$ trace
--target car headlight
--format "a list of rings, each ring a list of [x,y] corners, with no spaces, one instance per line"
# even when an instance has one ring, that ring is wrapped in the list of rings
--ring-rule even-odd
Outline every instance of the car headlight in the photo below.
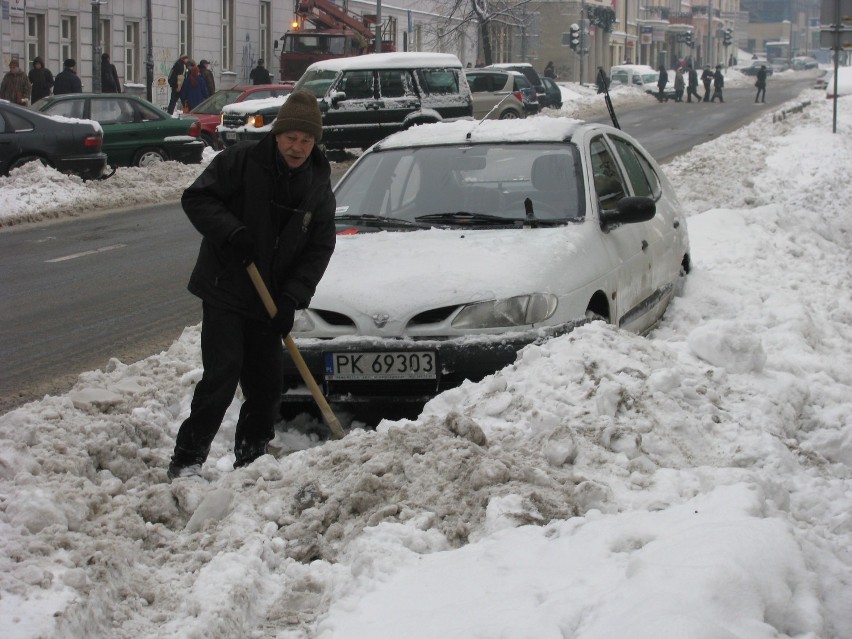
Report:
[[[262,127],[264,126],[264,121],[263,116],[258,114],[259,115],[249,115],[247,119],[247,126]]]
[[[465,306],[452,321],[452,327],[462,329],[491,328],[532,325],[544,321],[553,315],[557,307],[557,299],[554,295],[537,293],[504,299],[470,304]]]
[[[315,325],[308,313],[304,310],[297,310],[294,317],[294,323],[292,332],[307,332],[314,329]]]

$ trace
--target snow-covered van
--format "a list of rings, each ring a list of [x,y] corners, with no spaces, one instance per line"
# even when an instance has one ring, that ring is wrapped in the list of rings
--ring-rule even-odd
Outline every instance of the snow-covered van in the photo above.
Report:
[[[472,118],[473,111],[471,94],[461,62],[452,54],[407,52],[374,54],[320,61],[309,66],[294,88],[309,90],[317,96],[323,117],[323,144],[327,149],[366,148],[389,135],[418,124]],[[229,105],[223,109],[223,122],[218,131],[226,146],[245,139],[257,139],[269,131],[282,101],[260,105],[253,113],[247,113],[244,105]]]

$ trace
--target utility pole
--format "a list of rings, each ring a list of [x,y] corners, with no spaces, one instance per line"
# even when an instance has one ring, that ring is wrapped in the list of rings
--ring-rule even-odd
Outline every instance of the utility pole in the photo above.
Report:
[[[152,0],[146,0],[146,22],[147,42],[146,65],[146,98],[149,102],[153,100],[154,62],[153,53],[152,12]]]
[[[382,52],[382,4],[381,0],[377,0],[376,25],[376,43],[374,48],[374,52],[378,53]]]
[[[106,3],[106,0],[91,0],[92,14],[92,92],[97,93],[101,93],[101,52],[102,54],[100,27],[100,5]]]
[[[712,24],[712,16],[713,4],[712,0],[708,0],[708,7],[707,30],[707,48],[705,65],[713,65],[713,61],[710,59],[711,53]]]

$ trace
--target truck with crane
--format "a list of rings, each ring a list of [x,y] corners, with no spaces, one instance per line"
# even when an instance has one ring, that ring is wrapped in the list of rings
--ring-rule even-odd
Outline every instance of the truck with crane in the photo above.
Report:
[[[336,4],[331,0],[294,0],[294,19],[289,30],[281,37],[280,68],[280,81],[285,82],[298,80],[310,64],[319,61],[334,58],[355,56],[376,52],[376,15],[358,15]],[[391,16],[383,20],[380,30],[381,40],[379,52],[396,52],[396,18]],[[303,28],[309,23],[313,28]]]

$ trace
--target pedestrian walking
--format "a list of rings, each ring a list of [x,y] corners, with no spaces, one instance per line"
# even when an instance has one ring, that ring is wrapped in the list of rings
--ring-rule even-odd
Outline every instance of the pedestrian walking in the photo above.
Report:
[[[755,103],[760,102],[765,102],[766,85],[767,77],[767,69],[765,65],[761,65],[761,66],[757,73],[755,86],[757,87],[757,91],[755,99]]]
[[[20,68],[18,59],[13,57],[9,63],[9,71],[5,74],[3,79],[0,83],[0,98],[7,100],[12,103],[25,106],[29,104],[31,95],[31,84],[26,74]]]
[[[183,112],[188,112],[197,106],[208,97],[207,84],[201,76],[198,66],[191,60],[188,64],[189,72],[186,78],[183,82],[179,95],[183,108]]]
[[[683,102],[683,96],[685,84],[683,74],[683,68],[678,67],[675,74],[674,89],[675,87],[675,102]]]
[[[546,65],[543,73],[544,77],[547,77],[555,80],[557,78],[553,61],[549,61]]]
[[[167,81],[171,89],[171,93],[169,103],[167,107],[167,111],[170,115],[174,113],[181,89],[187,73],[187,64],[190,58],[184,54],[178,58],[170,71]]]
[[[717,65],[715,72],[713,75],[713,83],[714,91],[711,100],[714,103],[718,96],[720,103],[724,103],[723,95],[724,79],[721,69],[721,65]]]
[[[281,339],[292,330],[296,309],[306,309],[334,251],[335,241],[335,198],[330,185],[330,164],[316,145],[322,137],[322,119],[315,95],[301,89],[290,94],[278,112],[270,132],[260,140],[238,143],[217,154],[197,179],[183,192],[182,205],[191,222],[203,237],[197,261],[189,282],[189,291],[202,299],[201,349],[203,374],[195,389],[188,418],[181,424],[168,471],[169,479],[199,474],[239,383],[244,399],[237,419],[234,448],[234,468],[246,466],[265,453],[274,433],[274,422],[282,394],[284,353]],[[254,262],[277,304],[277,315],[270,320],[245,268]]]
[[[32,65],[33,67],[28,74],[28,78],[31,85],[31,101],[34,103],[39,100],[50,95],[55,81],[52,72],[44,67],[43,59],[37,56],[33,60]]]
[[[660,64],[658,69],[659,71],[659,75],[657,84],[658,88],[658,92],[657,97],[660,102],[667,101],[665,93],[665,88],[668,82],[668,75],[664,65]]]
[[[689,65],[688,70],[687,95],[687,102],[691,103],[693,94],[695,97],[697,102],[701,102],[701,99],[697,92],[698,82],[698,76],[697,72],[692,65]]]
[[[212,72],[209,68],[209,61],[202,59],[198,64],[201,76],[204,80],[207,86],[208,96],[213,95],[216,91],[215,80]]]
[[[82,93],[82,84],[80,79],[76,73],[76,61],[73,59],[65,59],[63,66],[63,71],[58,74],[55,79],[54,90],[54,95],[78,93]]]
[[[710,102],[710,91],[713,80],[714,75],[709,65],[706,65],[702,73],[701,78],[701,82],[703,83],[705,94],[704,92],[703,102]]]
[[[101,56],[101,93],[121,93],[121,86],[115,65],[110,62],[110,55],[104,52]]]
[[[249,76],[254,85],[269,84],[272,82],[269,71],[264,66],[264,59],[258,59],[256,67],[251,72]]]

